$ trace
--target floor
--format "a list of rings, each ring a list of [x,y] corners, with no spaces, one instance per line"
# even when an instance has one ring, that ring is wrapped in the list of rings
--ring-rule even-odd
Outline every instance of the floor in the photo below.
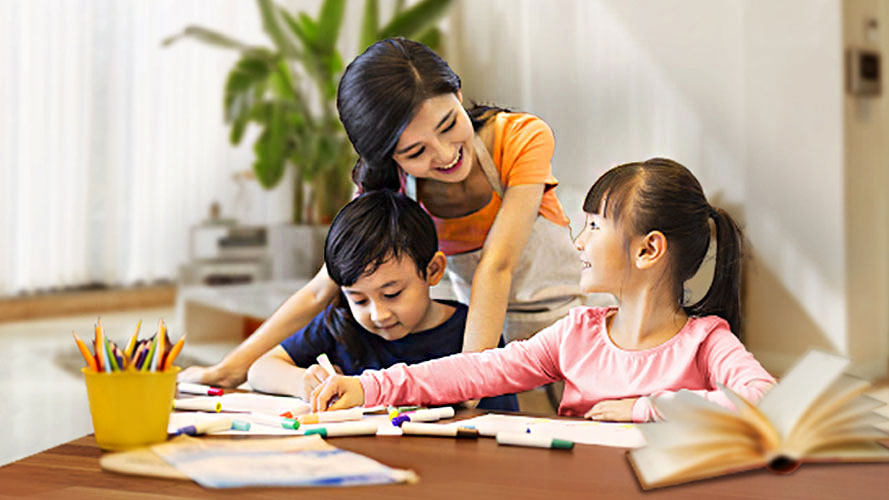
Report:
[[[0,365],[0,421],[4,430],[0,434],[0,465],[19,459],[91,432],[91,425],[85,388],[78,368],[84,365],[71,336],[72,329],[85,339],[92,338],[92,329],[97,317],[90,315],[7,323],[0,323],[0,350],[6,361]],[[150,335],[155,329],[147,327],[163,317],[174,339],[181,333],[181,328],[175,321],[174,307],[167,308],[136,310],[102,316],[103,326],[111,339],[125,342],[133,330],[138,320],[143,320],[142,336]],[[234,346],[231,342],[217,343],[187,344],[180,357],[181,365],[214,362]],[[524,411],[539,414],[551,411],[543,390],[535,390],[520,395],[520,405]],[[883,384],[870,394],[885,402],[889,402],[889,385]],[[879,411],[889,418],[889,406],[885,406]]]

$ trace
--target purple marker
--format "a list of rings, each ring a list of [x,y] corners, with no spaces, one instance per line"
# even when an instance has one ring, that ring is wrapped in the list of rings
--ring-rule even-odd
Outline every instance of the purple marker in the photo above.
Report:
[[[414,412],[398,415],[392,419],[392,425],[400,427],[403,422],[428,422],[435,421],[446,418],[450,418],[454,416],[454,409],[451,407],[441,407],[439,408],[434,408],[418,410]]]

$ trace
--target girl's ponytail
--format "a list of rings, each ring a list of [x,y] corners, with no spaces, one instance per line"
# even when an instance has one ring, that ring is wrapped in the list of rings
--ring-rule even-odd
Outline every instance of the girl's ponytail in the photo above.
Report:
[[[721,208],[709,207],[709,216],[714,220],[716,233],[716,261],[712,283],[707,293],[700,301],[684,308],[687,314],[696,316],[717,315],[727,320],[733,332],[741,339],[740,289],[742,256],[743,252],[743,239],[741,231],[731,216]]]

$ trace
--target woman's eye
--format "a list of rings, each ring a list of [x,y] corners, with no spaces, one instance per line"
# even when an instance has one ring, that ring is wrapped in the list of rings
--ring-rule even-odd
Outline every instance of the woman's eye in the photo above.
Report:
[[[455,117],[453,121],[447,127],[441,131],[441,133],[445,133],[449,131],[454,128],[455,125],[457,120],[456,117]]]
[[[359,306],[367,304],[368,301],[365,299],[361,300],[354,300],[353,303],[354,304]]]
[[[425,150],[425,147],[421,147],[420,150],[415,153],[408,156],[406,157],[409,159],[413,159],[417,158],[423,154]]]
[[[597,223],[593,221],[589,223],[590,230],[591,229],[598,229]]]
[[[384,294],[384,297],[388,299],[391,299],[396,297],[400,295],[401,293],[401,291],[397,291],[399,292],[396,292],[388,294]]]

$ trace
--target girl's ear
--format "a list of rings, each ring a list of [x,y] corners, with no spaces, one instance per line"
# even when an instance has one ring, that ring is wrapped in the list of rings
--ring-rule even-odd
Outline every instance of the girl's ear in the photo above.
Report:
[[[456,96],[458,100],[462,105],[463,101],[462,89],[458,89],[456,93]]]
[[[654,266],[659,262],[663,260],[667,250],[667,241],[665,236],[662,232],[655,230],[642,237],[636,251],[635,262],[637,269],[648,269]]]
[[[429,286],[433,286],[439,283],[443,277],[446,267],[446,257],[443,252],[439,251],[434,254],[434,255],[427,266],[426,273],[426,281]]]

